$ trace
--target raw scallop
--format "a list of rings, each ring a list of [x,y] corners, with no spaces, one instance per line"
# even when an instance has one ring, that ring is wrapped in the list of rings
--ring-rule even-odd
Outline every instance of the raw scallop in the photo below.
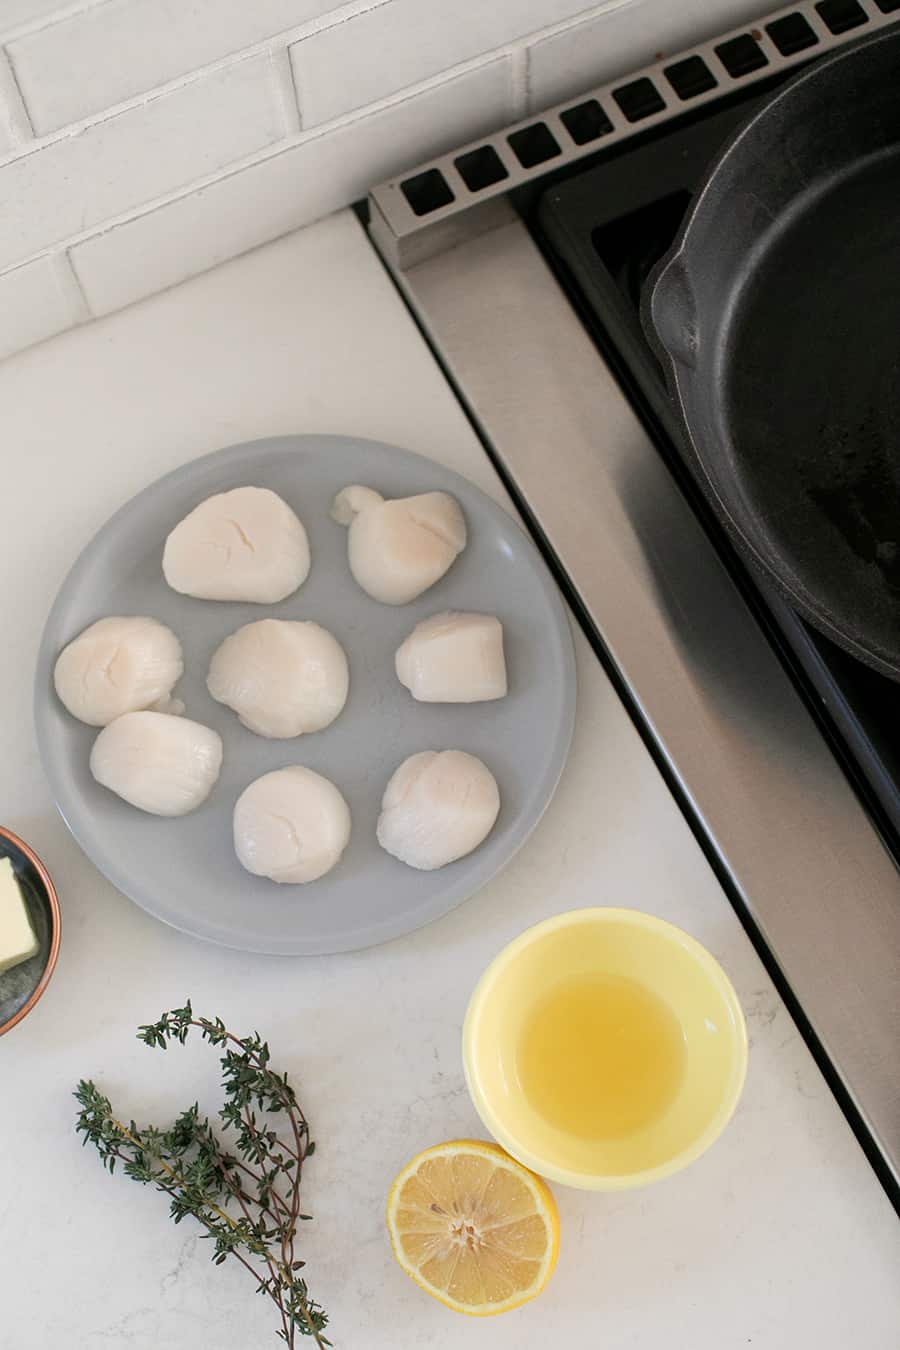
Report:
[[[152,618],[136,616],[113,616],[96,621],[66,646],[57,660],[54,672],[54,683],[59,698],[72,715],[91,726],[105,726],[124,713],[146,709],[159,702],[166,704],[173,687],[183,673],[182,649],[179,640],[169,628]]]
[[[421,870],[431,870],[441,867],[470,853],[487,837],[496,820],[500,805],[499,791],[493,775],[480,759],[463,751],[420,752],[406,759],[394,773],[387,785],[377,826],[377,840],[386,851],[408,865]]]
[[[233,820],[235,849],[238,859],[247,871],[280,883],[304,883],[316,880],[336,865],[349,841],[351,822],[349,809],[342,795],[331,781],[303,766],[292,766],[265,774],[247,787],[236,803]]]
[[[177,525],[166,539],[162,566],[166,581],[175,591],[198,598],[223,601],[244,601],[271,605],[291,595],[306,579],[311,563],[306,531],[297,516],[282,498],[268,489],[246,486],[206,498]]]
[[[90,770],[98,782],[141,810],[160,816],[181,816],[193,811],[208,797],[219,775],[223,753],[222,740],[214,730],[186,718],[153,711],[139,711],[124,714],[101,731],[91,749]]]
[[[507,677],[503,646],[503,627],[494,615],[447,612],[433,616],[417,625],[396,652],[395,665],[398,678],[417,701],[439,703],[470,703],[503,698],[507,692]]]
[[[386,501],[372,489],[355,485],[344,489],[333,501],[331,516],[340,524],[349,525],[348,556],[351,572],[362,589],[376,600],[393,605],[405,604],[432,586],[446,573],[466,544],[466,525],[459,503],[448,493],[436,492]]]
[[[269,738],[291,738],[327,727],[341,712],[348,694],[349,674],[346,656],[340,644],[326,629],[310,621],[260,620],[244,626],[227,638],[213,655],[206,684],[212,697],[235,711],[243,724],[256,734]]]

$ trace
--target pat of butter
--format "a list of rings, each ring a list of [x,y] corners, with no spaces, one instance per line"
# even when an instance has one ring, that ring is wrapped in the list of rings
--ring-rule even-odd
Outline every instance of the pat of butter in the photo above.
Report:
[[[34,956],[40,947],[31,923],[27,908],[10,860],[8,857],[0,859],[0,973]]]

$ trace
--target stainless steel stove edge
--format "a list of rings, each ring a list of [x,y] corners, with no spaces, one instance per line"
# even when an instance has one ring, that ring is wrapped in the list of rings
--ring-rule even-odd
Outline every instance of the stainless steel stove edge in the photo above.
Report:
[[[630,405],[589,338],[522,223],[509,210],[504,222],[393,272],[477,425],[523,498],[627,686],[643,720],[818,1037],[895,1179],[900,1175],[900,876],[812,718]],[[372,236],[383,246],[377,223]]]

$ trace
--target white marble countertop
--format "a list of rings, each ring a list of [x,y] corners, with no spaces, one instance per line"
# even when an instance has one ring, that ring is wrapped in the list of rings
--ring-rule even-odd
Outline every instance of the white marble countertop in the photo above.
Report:
[[[162,1196],[106,1174],[73,1134],[75,1081],[92,1075],[125,1111],[151,1120],[195,1098],[214,1109],[215,1057],[198,1049],[155,1058],[132,1038],[135,1026],[190,996],[197,1010],[268,1035],[275,1060],[298,1084],[319,1145],[306,1179],[306,1202],[317,1220],[303,1229],[310,1286],[332,1315],[332,1337],[340,1350],[479,1347],[503,1350],[604,1345],[620,1350],[722,1350],[726,1347],[894,1350],[900,1340],[900,1226],[600,665],[578,634],[579,711],[571,759],[544,823],[501,877],[444,921],[380,948],[340,957],[281,961],[214,949],[162,927],[116,893],[78,850],[55,811],[39,767],[31,727],[31,668],[44,616],[75,554],[112,511],[146,483],[185,460],[234,441],[281,432],[336,431],[372,436],[419,450],[451,465],[503,500],[492,469],[353,217],[345,213],[0,366],[0,429],[4,468],[2,713],[4,725],[0,819],[35,845],[58,884],[64,921],[59,970],[36,1011],[0,1043],[3,1124],[0,1196],[1,1350],[241,1350],[277,1344],[270,1310],[237,1266],[213,1267],[190,1221],[173,1229]],[[635,905],[675,921],[703,941],[730,971],[747,1013],[752,1045],[746,1091],[734,1121],[714,1149],[686,1172],[652,1189],[606,1196],[558,1190],[563,1239],[558,1269],[545,1295],[522,1311],[483,1323],[460,1318],[422,1295],[391,1261],[383,1226],[383,1203],[392,1176],[414,1151],[438,1140],[482,1132],[463,1087],[458,1038],[467,997],[480,971],[505,942],[529,924],[567,907],[607,903]]]

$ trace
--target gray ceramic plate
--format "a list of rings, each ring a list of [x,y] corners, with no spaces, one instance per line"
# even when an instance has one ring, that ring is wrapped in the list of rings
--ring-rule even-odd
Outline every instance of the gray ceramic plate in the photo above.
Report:
[[[187,464],[148,487],[113,516],[82,553],[60,591],[44,630],[36,676],[35,717],[40,754],[59,808],[72,833],[93,862],[122,892],[158,918],[195,936],[240,949],[275,954],[313,954],[355,949],[404,934],[446,913],[480,888],[506,864],[537,823],[557,786],[571,738],[575,705],[574,655],[567,618],[560,596],[535,547],[507,514],[467,480],[420,456],[371,441],[331,436],[271,438],[231,447]],[[187,817],[165,820],[137,811],[94,782],[87,766],[95,731],[70,717],[57,699],[51,681],[59,650],[91,622],[110,614],[147,614],[168,624],[183,642],[186,672],[175,692],[186,702],[187,715],[220,731],[226,748],[221,778],[207,802]],[[309,535],[312,558],[310,577],[295,595],[275,606],[200,601],[178,595],[166,586],[161,571],[162,544],[173,525],[209,494],[248,484],[268,487],[283,496],[301,517]],[[329,729],[290,741],[266,741],[242,727],[233,713],[212,701],[204,685],[210,657],[222,639],[241,625],[264,616],[316,620],[332,631],[347,651],[352,682],[346,708]],[[346,531],[328,518],[334,492],[354,481],[373,486],[388,498],[441,489],[456,495],[468,520],[469,544],[445,577],[417,600],[403,607],[382,606],[360,591],[347,570]],[[397,765],[414,751],[445,748],[465,749],[484,759],[499,783],[502,810],[486,843],[467,857],[433,873],[416,872],[381,851],[374,832],[384,786]],[[245,873],[232,852],[231,819],[234,802],[246,785],[265,771],[301,762],[335,781],[350,805],[353,825],[350,844],[336,869],[307,886],[281,886]],[[397,680],[393,669],[394,650],[419,620],[446,609],[496,612],[504,625],[510,692],[504,700],[467,706],[417,704]]]

